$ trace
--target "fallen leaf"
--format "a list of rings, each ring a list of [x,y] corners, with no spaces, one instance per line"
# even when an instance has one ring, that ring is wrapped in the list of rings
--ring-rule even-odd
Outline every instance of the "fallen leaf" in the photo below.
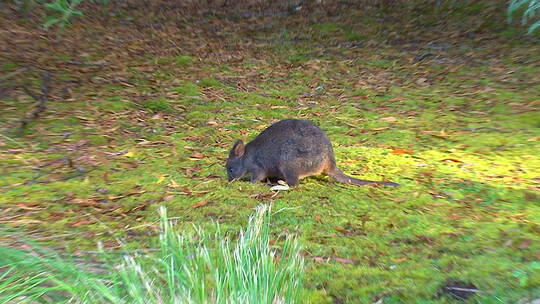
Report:
[[[96,192],[103,194],[107,194],[109,192],[108,189],[101,187],[100,187],[96,189]]]
[[[77,222],[71,225],[72,227],[76,227],[84,225],[93,224],[93,222],[91,221],[79,221],[81,222]]]
[[[278,184],[280,185],[276,185],[270,188],[271,191],[281,191],[279,190],[285,191],[290,189],[289,185],[285,182],[281,180],[278,180]]]
[[[360,262],[357,260],[349,259],[337,257],[334,257],[333,259],[338,262],[344,264],[357,264]]]
[[[102,177],[104,181],[104,182],[108,184],[110,182],[109,177],[109,172],[104,172],[102,176]]]
[[[156,184],[159,184],[163,182],[165,178],[165,175],[158,175],[158,181],[157,179]]]
[[[21,203],[22,204],[17,204],[18,207],[25,210],[41,210],[42,208],[37,207],[33,207],[27,206]]]
[[[163,197],[162,200],[165,201],[169,201],[173,199],[174,199],[175,196],[173,195],[167,195]]]
[[[448,217],[454,220],[457,220],[463,218],[463,216],[453,213],[449,214],[448,213]]]
[[[125,165],[131,168],[136,168],[140,165],[135,162],[122,162],[121,164]]]
[[[420,78],[416,80],[416,84],[421,85],[426,85],[427,79],[425,78]]]
[[[540,197],[537,195],[533,193],[529,192],[525,192],[524,194],[524,198],[528,201],[540,201]]]
[[[323,257],[313,257],[313,261],[317,263],[323,263],[328,261],[328,259]]]
[[[348,230],[338,227],[336,227],[333,229],[343,234],[348,234],[349,232]]]
[[[145,190],[139,190],[141,191],[136,191],[134,192],[121,195],[117,196],[111,195],[107,195],[107,199],[111,200],[116,200],[131,196],[140,195],[146,192]]]
[[[133,157],[135,156],[135,152],[131,151],[129,152],[128,152],[122,155],[125,157]]]
[[[463,163],[463,161],[457,159],[451,158],[447,158],[442,160],[443,161],[447,161],[459,163]]]
[[[381,121],[390,122],[396,122],[397,120],[397,118],[393,117],[386,117],[378,119]]]
[[[168,187],[173,188],[178,188],[181,186],[179,185],[175,182],[175,181],[171,179],[170,183],[167,185]]]
[[[204,154],[203,154],[199,152],[195,153],[191,156],[194,158],[200,159],[204,158]]]
[[[203,200],[199,202],[192,205],[191,207],[194,208],[198,208],[204,206],[208,204],[208,200]]]
[[[391,151],[392,154],[412,154],[413,152],[413,150],[404,149],[400,148],[396,148]]]
[[[271,191],[285,191],[290,189],[289,186],[279,185],[275,185],[270,188]]]
[[[528,239],[526,240],[524,240],[519,246],[518,245],[519,249],[524,249],[528,247],[532,242],[532,241]]]

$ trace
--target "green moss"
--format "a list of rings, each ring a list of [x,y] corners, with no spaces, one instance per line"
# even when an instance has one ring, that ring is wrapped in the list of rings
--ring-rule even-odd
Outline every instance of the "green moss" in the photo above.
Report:
[[[175,57],[175,61],[176,65],[181,66],[185,66],[192,65],[193,63],[193,58],[189,56],[185,55],[183,56],[179,56]]]
[[[393,66],[394,66],[395,63],[393,61],[382,59],[376,59],[378,60],[373,60],[367,63],[369,64],[369,65],[380,68],[389,68]]]
[[[174,64],[178,66],[189,66],[193,64],[193,59],[191,56],[183,55],[182,56],[154,58],[153,60],[154,64],[159,65],[165,65]]]
[[[107,85],[109,84],[101,86],[103,89],[108,91],[111,92],[123,92],[124,90],[124,88],[120,86],[116,85]]]
[[[154,112],[171,112],[172,110],[168,100],[164,98],[156,98],[158,99],[153,99],[149,100],[142,104],[143,107]]]
[[[301,54],[293,54],[295,55],[290,55],[285,59],[292,64],[301,64],[306,62],[311,59],[310,58],[309,56]]]
[[[3,62],[1,66],[3,71],[10,71],[16,69],[18,66],[18,64],[13,62]]]
[[[134,103],[128,100],[125,100],[123,97],[119,96],[112,96],[114,97],[110,97],[103,101],[98,102],[96,105],[100,110],[107,111],[116,112],[131,109],[134,107]]]
[[[200,94],[200,89],[195,83],[191,82],[183,82],[181,85],[173,88],[171,90],[177,93],[188,97],[199,96]]]
[[[314,25],[314,29],[315,28],[321,33],[326,35],[331,34],[340,30],[341,30],[340,25],[330,22],[323,22],[325,23],[321,23]]]
[[[360,41],[367,40],[367,37],[361,34],[356,33],[351,30],[345,30],[344,32],[346,40],[349,41]]]
[[[216,79],[212,78],[204,78],[199,81],[198,80],[198,85],[204,88],[211,87],[217,88],[225,86],[223,84],[223,83]]]
[[[88,141],[93,145],[105,145],[108,143],[108,139],[106,137],[97,135],[92,135],[88,137]]]
[[[68,61],[73,59],[70,58],[72,58],[71,56],[63,54],[57,54],[55,55],[59,60],[64,61]]]

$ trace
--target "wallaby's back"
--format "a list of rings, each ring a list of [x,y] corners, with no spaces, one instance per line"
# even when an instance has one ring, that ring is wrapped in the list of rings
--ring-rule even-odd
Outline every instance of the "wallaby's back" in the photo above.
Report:
[[[252,181],[262,180],[267,177],[276,177],[285,179],[290,186],[295,186],[300,178],[321,173],[325,173],[339,182],[358,185],[378,184],[397,185],[393,183],[360,180],[347,176],[337,168],[331,143],[325,133],[317,126],[309,121],[296,119],[287,119],[275,123],[263,131],[252,141],[247,144],[243,153],[243,163],[246,167],[248,172],[252,174]]]
[[[252,141],[246,145],[246,155],[253,155],[255,161],[271,172],[286,171],[294,171],[301,177],[321,173],[329,163],[334,162],[332,146],[329,140],[323,131],[311,122],[305,120],[291,119],[287,119],[278,122],[272,125],[263,131]]]

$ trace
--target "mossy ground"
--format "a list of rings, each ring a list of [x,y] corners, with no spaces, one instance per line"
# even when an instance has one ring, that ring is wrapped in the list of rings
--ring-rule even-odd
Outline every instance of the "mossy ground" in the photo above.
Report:
[[[0,198],[2,223],[20,228],[38,240],[82,255],[95,247],[98,239],[114,249],[119,237],[131,248],[147,248],[155,234],[158,206],[164,205],[187,231],[194,224],[212,229],[211,221],[218,221],[225,230],[237,232],[257,204],[272,203],[279,212],[273,217],[272,232],[296,234],[303,243],[308,263],[305,300],[309,303],[446,303],[454,301],[440,289],[450,279],[474,284],[480,292],[471,300],[481,303],[508,303],[540,295],[540,85],[537,43],[508,38],[505,32],[479,29],[467,38],[421,19],[396,12],[397,20],[380,23],[376,16],[352,10],[338,18],[299,25],[290,19],[264,20],[268,25],[222,21],[218,34],[211,24],[181,24],[161,19],[161,30],[150,28],[127,37],[119,46],[100,36],[103,31],[122,38],[122,25],[101,25],[82,18],[92,26],[75,25],[64,31],[62,39],[79,36],[78,51],[56,54],[57,62],[74,59],[82,52],[111,63],[104,69],[89,67],[56,68],[66,79],[88,79],[82,86],[69,90],[66,98],[55,92],[44,115],[29,125],[19,138],[6,131],[0,139]],[[325,177],[309,177],[292,190],[273,194],[265,184],[227,183],[223,165],[234,139],[251,139],[274,121],[292,117],[308,119],[320,125],[332,140],[339,166],[347,173],[364,179],[389,180],[402,184],[399,188],[354,187],[338,184]],[[32,107],[32,100],[23,94],[1,100],[0,122],[8,128]],[[14,52],[0,63],[3,72],[16,71],[22,59]],[[169,42],[184,49],[162,47]]]

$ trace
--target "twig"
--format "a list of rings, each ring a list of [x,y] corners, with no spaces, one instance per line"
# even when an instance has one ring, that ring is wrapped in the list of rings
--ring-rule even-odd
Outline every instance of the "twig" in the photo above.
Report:
[[[89,62],[83,62],[71,61],[67,61],[66,64],[76,65],[87,66],[107,66],[108,64],[108,63],[103,61]]]
[[[37,96],[25,86],[22,86],[23,91],[29,96],[33,98],[34,100],[38,101],[39,99],[39,97]]]
[[[20,69],[15,71],[7,74],[8,75],[5,75],[0,78],[0,82],[2,82],[6,80],[24,72],[28,70],[28,68],[22,68]]]
[[[31,112],[29,116],[20,120],[20,126],[16,133],[18,136],[22,133],[29,123],[33,121],[38,118],[41,113],[46,110],[46,102],[49,97],[50,80],[50,76],[51,76],[49,71],[41,72],[41,77],[42,79],[40,87],[42,93],[39,97],[34,94],[28,89],[25,87],[23,87],[24,91],[35,100],[36,100],[37,104],[33,111]]]
[[[427,58],[436,55],[432,53],[423,53],[421,54],[420,54],[414,57],[413,62],[413,63],[417,63],[421,61],[422,61]]]
[[[0,99],[5,98],[3,97],[7,97],[9,92],[12,88],[2,87],[0,87]]]
[[[31,185],[35,183],[46,183],[60,181],[65,181],[70,179],[79,177],[83,175],[92,171],[94,169],[89,170],[76,166],[73,161],[69,156],[60,159],[54,160],[44,165],[40,166],[40,170],[37,175],[23,184],[27,185]],[[76,172],[60,178],[54,180],[44,181],[38,181],[42,177],[54,173],[59,167],[54,168],[48,171],[41,171],[41,168],[51,165],[56,163],[57,161],[61,161],[71,169],[74,169]]]
[[[445,289],[450,290],[461,291],[468,292],[472,292],[477,293],[481,292],[481,290],[475,289],[466,288],[454,287],[445,287]]]
[[[77,171],[82,174],[87,173],[87,171],[85,169],[75,166],[71,158],[69,157],[65,157],[64,160],[69,167],[76,170]]]

